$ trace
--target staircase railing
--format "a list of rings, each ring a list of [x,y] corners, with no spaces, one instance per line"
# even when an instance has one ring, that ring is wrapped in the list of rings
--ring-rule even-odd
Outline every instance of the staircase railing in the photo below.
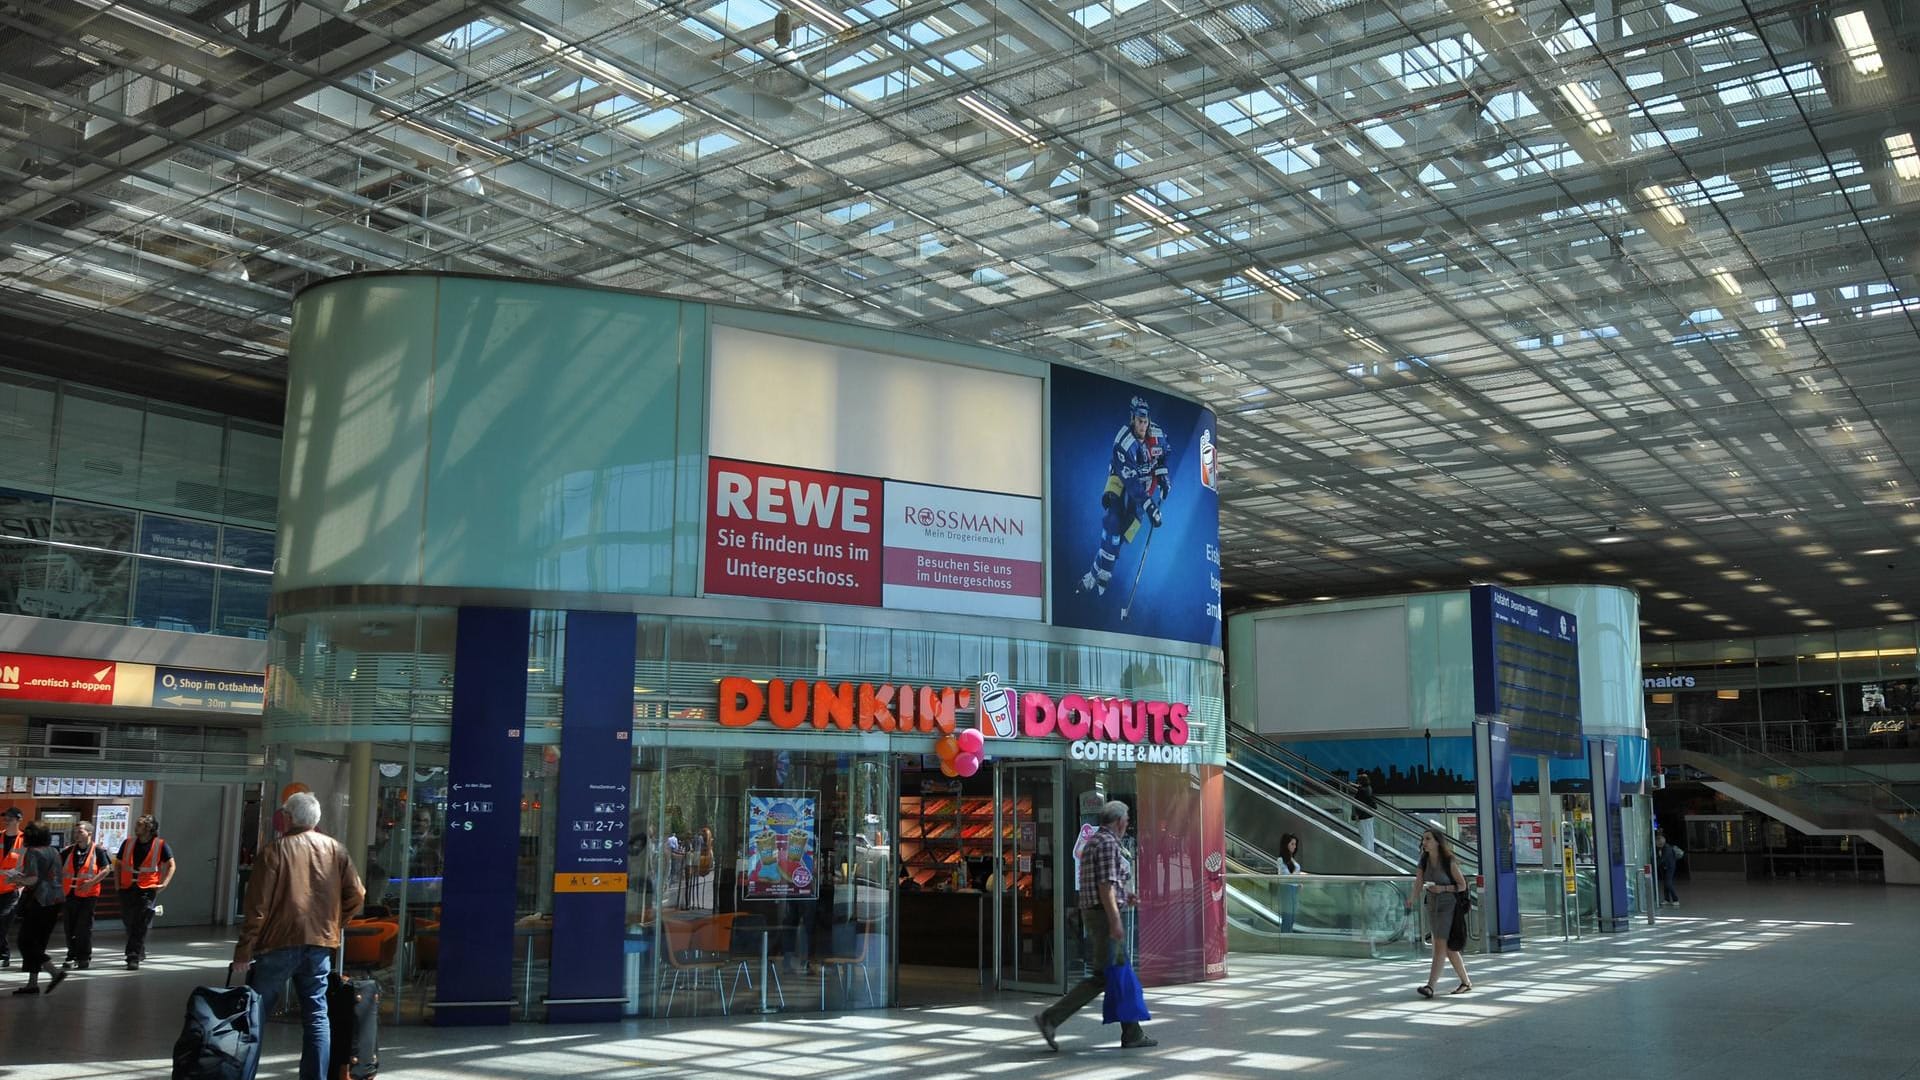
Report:
[[[1653,726],[1651,733],[1654,744],[1667,752],[1693,752],[1724,760],[1816,805],[1839,808],[1867,809],[1877,813],[1898,815],[1911,820],[1920,818],[1920,808],[1897,792],[1888,779],[1849,765],[1810,761],[1786,751],[1759,748],[1725,730],[1686,721],[1665,721]]]

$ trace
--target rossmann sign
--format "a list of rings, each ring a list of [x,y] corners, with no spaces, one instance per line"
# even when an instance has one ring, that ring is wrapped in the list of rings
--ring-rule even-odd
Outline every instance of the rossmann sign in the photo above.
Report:
[[[969,688],[778,679],[762,680],[735,676],[720,679],[717,718],[723,727],[748,727],[765,722],[776,728],[900,733],[953,734],[960,712],[973,710],[976,694]],[[1018,700],[1016,738],[1068,740],[1073,759],[1180,764],[1191,763],[1189,708],[1183,703],[1068,694],[1057,699],[1040,691],[1016,692],[1006,687],[1007,697]],[[989,747],[1008,740],[1005,725],[982,724]]]

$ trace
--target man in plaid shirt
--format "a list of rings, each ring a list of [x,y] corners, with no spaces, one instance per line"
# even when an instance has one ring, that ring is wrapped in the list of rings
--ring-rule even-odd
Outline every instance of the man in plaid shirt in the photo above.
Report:
[[[1052,1049],[1058,1050],[1056,1035],[1059,1026],[1106,989],[1106,966],[1128,964],[1122,908],[1134,905],[1130,868],[1120,842],[1128,828],[1129,810],[1125,803],[1110,800],[1101,808],[1101,825],[1081,853],[1078,888],[1078,907],[1087,938],[1092,969],[1089,975],[1033,1019],[1042,1037]],[[1121,1048],[1143,1048],[1158,1045],[1137,1022],[1122,1023]]]

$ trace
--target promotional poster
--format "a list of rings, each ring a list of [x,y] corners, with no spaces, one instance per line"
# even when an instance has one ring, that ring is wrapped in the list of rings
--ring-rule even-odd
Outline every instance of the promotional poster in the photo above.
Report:
[[[816,801],[812,793],[754,790],[747,792],[747,848],[745,868],[741,878],[740,893],[742,900],[813,899],[817,894],[817,879],[815,875]]]
[[[1182,640],[1216,646],[1222,641],[1215,417],[1210,410],[1166,393],[1057,365],[1052,370],[1050,424],[1053,618],[1056,625]]]

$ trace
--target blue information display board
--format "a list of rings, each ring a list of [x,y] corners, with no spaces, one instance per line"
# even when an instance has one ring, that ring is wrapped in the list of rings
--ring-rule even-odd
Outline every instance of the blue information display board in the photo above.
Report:
[[[1512,752],[1576,759],[1581,755],[1581,708],[1577,621],[1572,614],[1495,586],[1479,585],[1471,589],[1475,712],[1480,717],[1499,720],[1509,725]]]
[[[449,785],[444,842],[444,874],[438,995],[433,1004],[433,1022],[439,1025],[508,1024],[513,1003],[512,970],[515,954],[515,911],[519,858],[520,797],[530,615],[526,610],[462,608],[458,614],[449,759]]]
[[[619,1019],[626,996],[624,954],[633,709],[633,670],[637,633],[636,617],[630,613],[569,611],[566,624],[563,716],[554,871],[552,961],[547,1003],[549,1022],[581,1022]]]
[[[158,666],[155,670],[152,704],[155,708],[218,712],[261,713],[266,691],[264,674],[216,672]]]

